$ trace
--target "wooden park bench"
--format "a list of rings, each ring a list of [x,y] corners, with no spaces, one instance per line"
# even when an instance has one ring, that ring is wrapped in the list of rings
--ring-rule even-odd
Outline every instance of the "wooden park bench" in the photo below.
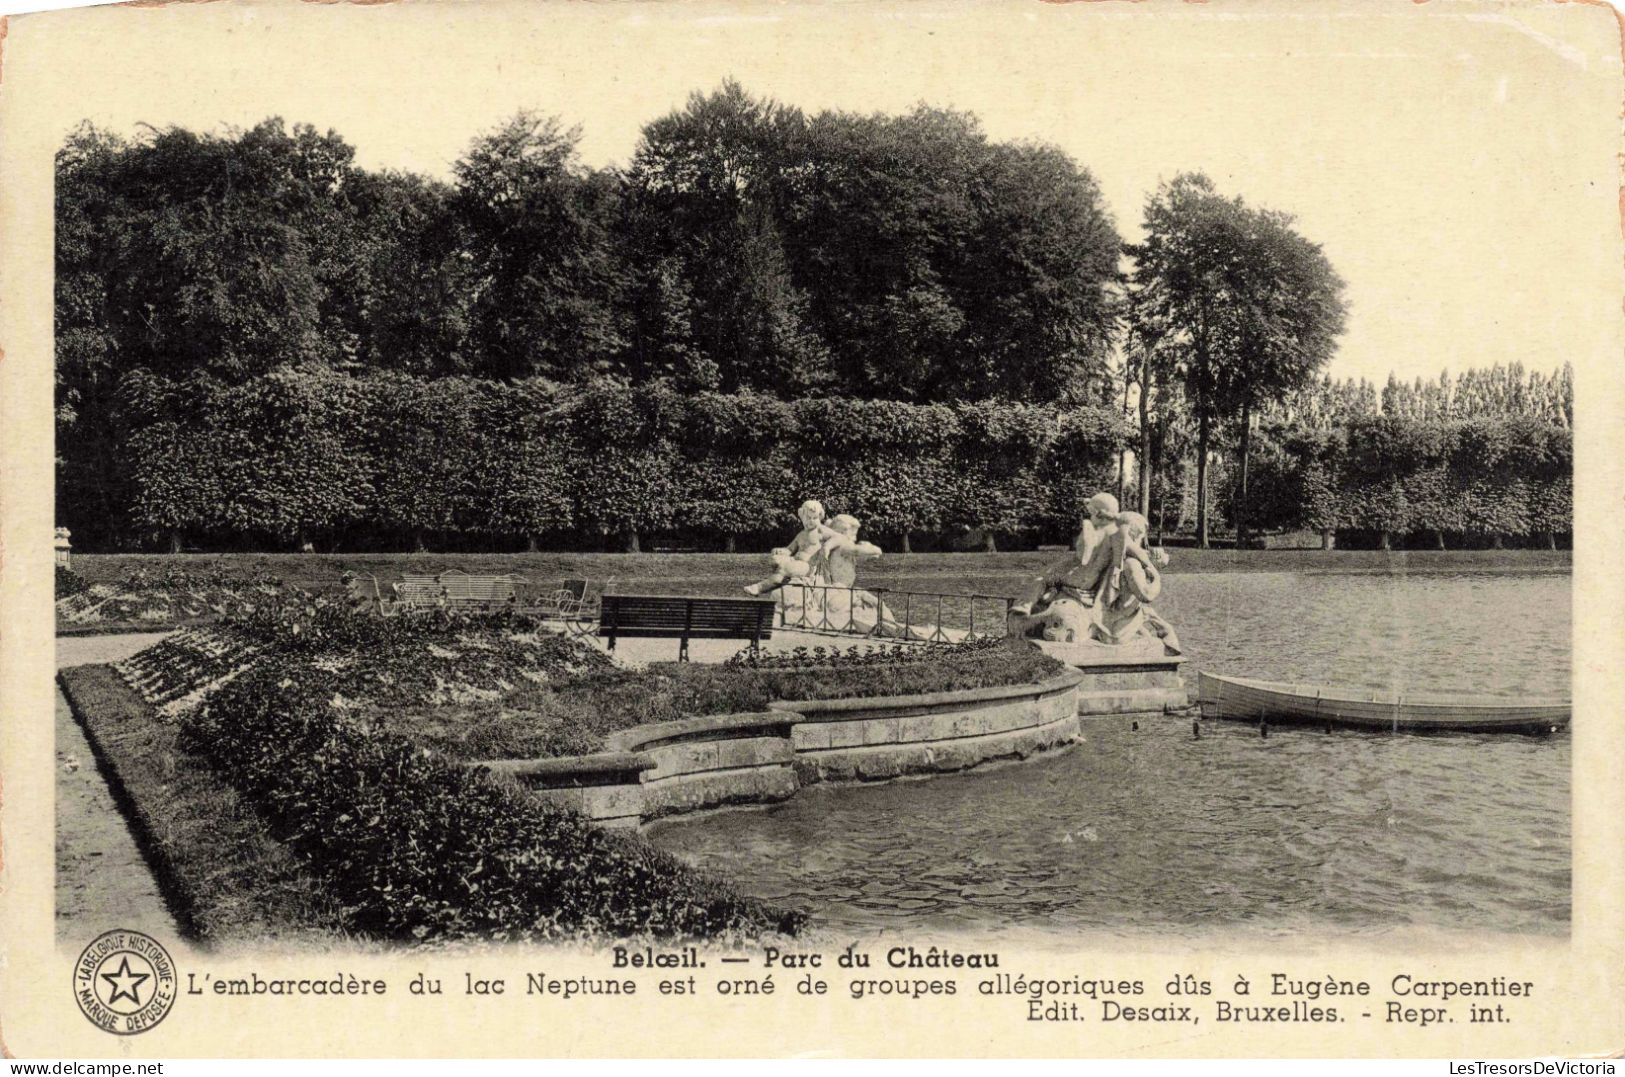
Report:
[[[526,582],[523,577],[511,574],[495,576],[489,575],[472,575],[453,569],[437,575],[406,574],[401,582],[394,586],[399,609],[447,608],[452,609],[487,609],[518,605],[517,585]]]
[[[676,638],[680,640],[678,661],[688,661],[688,645],[691,638],[720,639],[748,639],[754,652],[762,641],[771,638],[777,603],[773,598],[740,598],[664,596],[606,595],[601,598],[599,636],[607,638],[609,651],[615,651],[617,637]]]
[[[442,573],[438,578],[448,607],[462,609],[490,609],[518,605],[516,585],[527,582],[524,578],[514,574],[496,575],[470,575],[454,569]]]
[[[436,576],[420,574],[406,574],[401,582],[394,585],[395,597],[400,609],[421,609],[438,607],[444,605],[444,590]]]

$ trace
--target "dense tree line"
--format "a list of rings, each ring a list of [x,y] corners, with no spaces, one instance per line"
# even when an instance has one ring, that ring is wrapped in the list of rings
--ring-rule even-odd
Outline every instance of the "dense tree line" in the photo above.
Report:
[[[1406,384],[1392,377],[1380,392],[1367,382],[1322,380],[1280,400],[1267,409],[1260,427],[1260,481],[1249,491],[1250,511],[1269,526],[1320,530],[1329,546],[1336,531],[1363,533],[1385,549],[1402,541],[1440,548],[1461,544],[1501,546],[1508,541],[1556,547],[1559,537],[1572,534],[1573,382],[1569,365],[1550,375],[1525,371],[1516,363]],[[1232,485],[1232,504],[1241,493]]]
[[[897,542],[967,527],[1008,536],[1061,535],[1080,491],[1105,481],[1115,452],[1119,491],[1164,527],[1196,531],[1325,524],[1394,536],[1421,527],[1422,486],[1395,500],[1407,480],[1373,470],[1366,419],[1458,432],[1469,419],[1518,419],[1508,445],[1537,427],[1568,431],[1573,379],[1500,368],[1380,387],[1321,377],[1345,323],[1344,287],[1326,255],[1284,215],[1221,193],[1204,175],[1180,175],[1147,198],[1141,244],[1122,245],[1090,174],[1053,146],[992,142],[971,115],[921,106],[901,116],[801,112],[728,84],[648,123],[624,167],[590,168],[578,156],[579,131],[527,112],[474,139],[446,180],[361,168],[342,137],[272,120],[226,135],[155,129],[128,139],[83,126],[58,153],[56,320],[59,520],[89,549],[149,545],[166,534],[209,545],[353,540],[370,528],[380,543],[618,542],[644,533],[731,544],[778,528],[784,505],[812,493],[854,512]],[[1550,452],[1510,450],[1491,483],[1465,464],[1473,440],[1442,432],[1430,460],[1449,471],[1454,535],[1526,535],[1486,491],[1522,481],[1548,523],[1567,501],[1547,483]],[[1418,448],[1398,435],[1370,442],[1406,455],[1383,466],[1414,471]],[[1299,446],[1321,470],[1284,471]]]
[[[813,115],[752,98],[732,83],[648,124],[626,168],[589,169],[576,154],[580,132],[528,112],[474,141],[446,183],[401,173],[364,171],[340,136],[270,120],[237,135],[202,135],[174,128],[129,141],[85,126],[58,153],[60,367],[66,413],[74,412],[103,373],[140,368],[173,377],[202,372],[231,382],[261,375],[278,365],[311,362],[422,374],[575,381],[612,373],[638,381],[666,375],[691,388],[754,389],[788,397],[810,391],[884,400],[1076,399],[1105,384],[1119,241],[1092,177],[1054,147],[991,143],[971,115],[921,107],[905,116]]]
[[[954,405],[812,397],[788,402],[764,393],[679,392],[665,382],[641,387],[612,377],[566,385],[533,379],[510,383],[464,377],[424,378],[392,373],[357,375],[310,367],[280,370],[237,384],[140,376],[126,379],[129,526],[144,535],[168,537],[172,544],[340,545],[520,547],[542,541],[636,550],[643,535],[679,536],[696,545],[732,549],[738,536],[783,538],[799,500],[817,496],[831,512],[852,512],[875,534],[906,549],[910,537],[978,527],[1008,534],[1068,536],[1089,493],[1109,480],[1112,455],[1127,431],[1110,409],[986,402]]]
[[[269,120],[248,131],[209,135],[169,128],[126,139],[85,125],[58,152],[57,273],[59,499],[66,524],[95,544],[130,544],[126,440],[134,434],[120,384],[135,372],[181,382],[202,376],[231,387],[311,363],[346,372],[577,384],[608,376],[691,391],[756,392],[790,400],[809,395],[923,403],[983,400],[1099,404],[1108,390],[1119,240],[1091,176],[1053,147],[989,141],[972,115],[921,107],[903,116],[800,112],[726,85],[648,123],[625,167],[588,168],[577,154],[580,131],[527,112],[474,140],[446,181],[358,167],[353,149],[337,134]]]

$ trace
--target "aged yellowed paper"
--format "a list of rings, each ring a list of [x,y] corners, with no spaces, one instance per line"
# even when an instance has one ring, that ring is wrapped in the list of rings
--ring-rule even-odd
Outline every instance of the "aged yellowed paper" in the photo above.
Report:
[[[1590,3],[1384,2],[693,4],[468,3],[131,5],[9,18],[0,45],[0,555],[0,1037],[15,1057],[354,1056],[1617,1056],[1625,1047],[1625,740],[1620,728],[1622,339],[1621,24],[1612,8]],[[77,313],[157,265],[193,320],[174,330],[168,295],[120,303],[119,348],[162,338],[144,363],[249,364],[324,365],[320,378],[363,378],[367,343],[336,344],[318,360],[287,343],[296,316],[361,325],[387,300],[418,311],[512,236],[495,225],[406,287],[383,254],[350,277],[312,253],[320,227],[285,242],[276,217],[233,218],[248,197],[230,181],[203,215],[231,243],[211,251],[176,172],[104,188],[151,213],[121,236],[63,225],[61,170],[185,132],[196,147],[232,146],[274,116],[266,146],[303,123],[354,148],[355,186],[326,189],[352,208],[406,174],[502,205],[469,150],[525,110],[580,130],[575,167],[607,189],[633,175],[652,251],[681,223],[692,251],[738,240],[749,285],[630,258],[623,296],[686,281],[682,356],[705,355],[706,319],[731,295],[783,315],[755,323],[794,397],[873,396],[922,406],[991,397],[1071,407],[1076,386],[1024,398],[1049,365],[996,381],[1048,337],[1001,337],[1068,281],[1058,273],[1008,307],[989,299],[1017,270],[1066,262],[1033,238],[1083,202],[1045,202],[1049,169],[1081,168],[1115,238],[1145,244],[1147,203],[1196,172],[1225,196],[1289,215],[1341,276],[1347,319],[1324,373],[1343,381],[1422,383],[1516,363],[1552,387],[1571,364],[1572,526],[1521,532],[1543,569],[1516,586],[1455,560],[1422,593],[1371,591],[1372,570],[1325,576],[1287,566],[1239,580],[1176,548],[1164,608],[1193,656],[1246,656],[1250,631],[1312,637],[1345,594],[1387,625],[1380,675],[1461,688],[1459,670],[1486,668],[1572,696],[1572,728],[1555,740],[1417,738],[1398,755],[1361,733],[1214,730],[1192,739],[1188,711],[1156,752],[1128,741],[1140,728],[1006,742],[1023,761],[943,777],[716,797],[781,801],[649,828],[654,847],[733,877],[747,895],[806,913],[801,934],[551,942],[402,941],[335,906],[360,903],[342,880],[320,883],[329,930],[202,937],[187,900],[143,852],[97,866],[71,845],[97,819],[118,831],[133,807],[94,778],[107,763],[56,706],[58,666],[128,658],[124,637],[53,635],[52,535],[86,487],[59,478],[63,355],[84,355]],[[453,321],[478,327],[487,307],[565,350],[593,334],[655,340],[643,323],[524,323],[526,310],[586,309],[538,284],[577,252],[544,244],[525,273],[492,272]],[[750,194],[748,168],[672,148],[717,135],[730,89],[802,118],[759,126],[820,165],[777,172],[775,200]],[[334,539],[302,528],[183,533],[152,514],[141,549],[268,550],[412,550],[409,528]],[[881,507],[798,490],[774,533],[801,526],[849,558],[844,616],[858,622],[852,574],[881,571],[788,510],[817,494],[895,553]],[[931,339],[1007,348],[954,389],[903,373]],[[751,211],[717,224],[660,200],[698,182],[682,168],[716,168]],[[770,763],[786,782],[808,736],[758,720],[726,773]],[[141,812],[159,830],[186,794],[186,758],[159,756]],[[963,190],[851,223],[862,199],[931,190],[934,173],[970,176]],[[694,732],[589,744],[648,790],[637,756]],[[735,391],[734,374],[696,363],[672,375],[684,396]],[[379,354],[431,353],[447,322],[403,324]],[[932,760],[1009,731],[984,725],[928,732]],[[866,624],[910,640],[919,600],[889,598]],[[840,283],[895,256],[895,303]],[[1101,294],[1135,294],[1134,259],[1113,252],[1098,269]],[[849,734],[864,749],[947,704],[938,700]],[[322,473],[328,441],[281,442],[289,473]],[[572,802],[621,823],[601,768]],[[296,263],[316,267],[307,285],[249,294]],[[694,642],[695,665],[734,653],[741,638]],[[230,430],[225,403],[172,424]],[[1012,570],[990,588],[1001,626],[1016,589]],[[683,747],[687,760],[730,740],[720,725]],[[440,372],[510,381],[538,372],[463,367]],[[1203,807],[1153,820],[1123,812],[1183,802]],[[658,157],[649,125],[686,114]],[[223,875],[265,850],[227,843]],[[1352,518],[1376,558],[1389,529]],[[281,817],[288,850],[324,846]],[[432,232],[401,209],[399,245]],[[1287,610],[1254,627],[1245,608],[1267,600]],[[873,777],[854,756],[817,776]],[[1169,280],[1203,255],[1198,245],[1170,258]],[[225,814],[252,820],[253,792]],[[1395,572],[1425,577],[1422,552]],[[1119,381],[1111,405],[1135,418]]]

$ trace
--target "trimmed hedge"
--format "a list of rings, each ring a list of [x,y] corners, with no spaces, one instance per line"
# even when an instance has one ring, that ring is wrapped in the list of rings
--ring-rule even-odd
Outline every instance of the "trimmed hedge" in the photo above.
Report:
[[[122,803],[141,850],[152,865],[162,892],[181,925],[204,943],[237,939],[327,942],[344,939],[351,933],[342,906],[303,862],[270,834],[263,819],[202,759],[179,748],[177,723],[163,720],[107,664],[70,667],[57,674],[61,690],[91,744],[115,797]]]
[[[1572,430],[1539,417],[1521,415],[1444,420],[1370,415],[1350,417],[1328,428],[1278,427],[1262,432],[1249,485],[1249,519],[1259,526],[1367,532],[1386,545],[1408,535],[1424,535],[1440,546],[1447,535],[1482,545],[1544,538],[1548,544],[1573,531]]]
[[[570,385],[375,374],[358,377],[314,367],[282,370],[229,387],[200,377],[177,383],[139,372],[126,379],[130,518],[149,535],[209,544],[289,546],[351,532],[393,536],[404,546],[426,541],[533,542],[541,535],[636,544],[637,536],[660,533],[699,536],[708,542],[793,529],[796,503],[817,496],[830,512],[852,512],[873,532],[893,536],[975,526],[1009,533],[1047,526],[1063,537],[1075,528],[1082,498],[1106,481],[1127,427],[1110,409],[987,402],[952,405],[821,397],[787,402],[756,392],[682,394],[666,383],[637,385],[606,378]]]

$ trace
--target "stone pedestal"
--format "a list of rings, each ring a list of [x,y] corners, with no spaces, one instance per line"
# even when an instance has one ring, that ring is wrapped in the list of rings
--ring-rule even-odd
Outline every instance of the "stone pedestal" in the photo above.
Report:
[[[1179,669],[1185,656],[1169,653],[1160,640],[1146,640],[1141,643],[1113,646],[1096,643],[1067,643],[1035,641],[1044,652],[1076,669],[1082,676],[1077,688],[1079,722],[1103,719],[1137,719],[1153,717],[1187,706],[1190,700]]]

